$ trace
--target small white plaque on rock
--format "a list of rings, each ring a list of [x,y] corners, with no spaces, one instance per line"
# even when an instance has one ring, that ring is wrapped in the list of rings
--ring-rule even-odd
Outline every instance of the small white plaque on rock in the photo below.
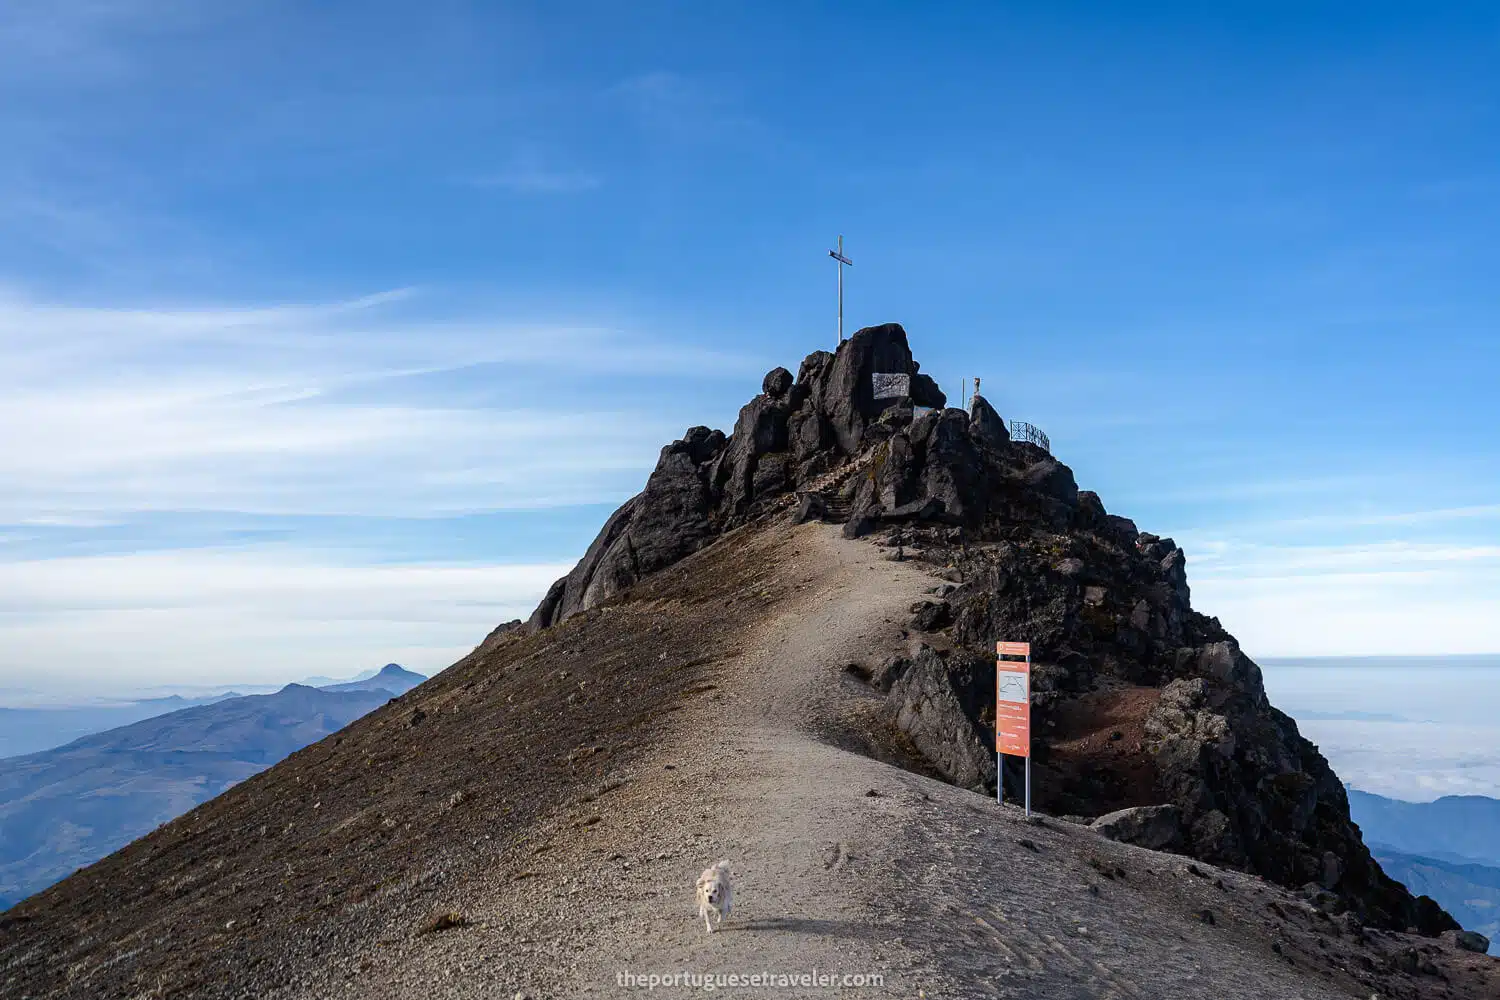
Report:
[[[903,398],[910,395],[910,375],[903,373],[872,373],[873,396],[875,399],[896,398]]]

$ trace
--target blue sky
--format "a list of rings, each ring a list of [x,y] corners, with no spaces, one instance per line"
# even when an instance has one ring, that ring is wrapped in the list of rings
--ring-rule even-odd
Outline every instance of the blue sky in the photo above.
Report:
[[[804,3],[345,3],[19,0],[0,13],[0,602],[0,688],[81,689],[348,673],[392,659],[433,671],[469,649],[497,620],[526,614],[548,581],[576,558],[608,511],[640,486],[660,445],[696,422],[728,427],[767,369],[833,344],[835,279],[825,249],[846,235],[849,325],[902,321],[926,370],[951,391],[976,374],[1006,417],[1032,420],[1108,507],[1185,544],[1197,607],[1222,619],[1254,656],[1500,651],[1500,453],[1495,445],[1500,194],[1500,15],[1480,5],[1175,5]]]

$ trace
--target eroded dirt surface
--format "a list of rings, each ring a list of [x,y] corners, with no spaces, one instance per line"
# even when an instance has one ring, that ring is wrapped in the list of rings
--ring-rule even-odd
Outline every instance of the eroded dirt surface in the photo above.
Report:
[[[1097,816],[1119,809],[1158,803],[1157,771],[1150,755],[1143,751],[1145,718],[1160,698],[1160,690],[1152,687],[1125,686],[1087,693],[1059,710],[1056,729],[1048,735],[1050,772],[1064,784],[1058,797],[1078,810]]]

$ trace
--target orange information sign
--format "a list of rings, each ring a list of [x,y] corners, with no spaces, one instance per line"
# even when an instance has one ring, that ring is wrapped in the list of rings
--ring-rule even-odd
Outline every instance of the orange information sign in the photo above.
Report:
[[[998,753],[1029,758],[1030,744],[1030,643],[1010,642],[998,642],[997,647],[996,704],[996,749]]]

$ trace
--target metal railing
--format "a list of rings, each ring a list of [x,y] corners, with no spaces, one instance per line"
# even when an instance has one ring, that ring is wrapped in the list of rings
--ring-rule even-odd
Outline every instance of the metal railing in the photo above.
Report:
[[[1039,447],[1050,454],[1050,442],[1048,436],[1039,428],[1024,421],[1010,420],[1010,436],[1013,441],[1017,440],[1024,441]]]

